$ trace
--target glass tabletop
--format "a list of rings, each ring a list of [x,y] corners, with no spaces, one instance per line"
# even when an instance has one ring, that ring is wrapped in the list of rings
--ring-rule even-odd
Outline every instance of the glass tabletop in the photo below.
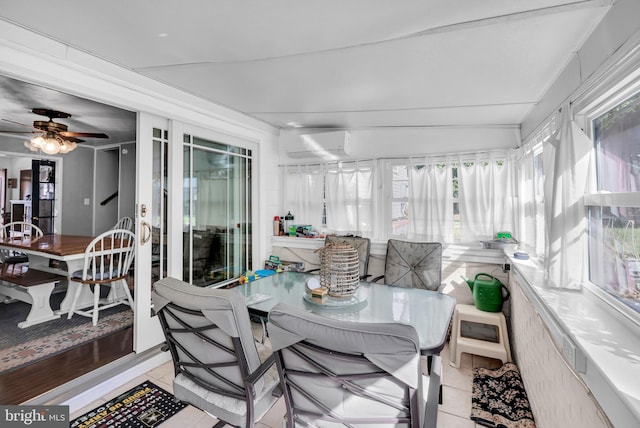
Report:
[[[455,299],[441,293],[421,289],[407,288],[360,282],[357,293],[357,303],[340,307],[316,304],[305,299],[305,285],[308,279],[316,277],[316,275],[297,272],[283,272],[240,285],[234,288],[245,297],[250,312],[264,316],[278,303],[285,303],[330,318],[339,320],[370,323],[382,323],[397,322],[414,326],[419,335],[421,351],[425,354],[437,354],[444,346],[449,326],[455,305]]]

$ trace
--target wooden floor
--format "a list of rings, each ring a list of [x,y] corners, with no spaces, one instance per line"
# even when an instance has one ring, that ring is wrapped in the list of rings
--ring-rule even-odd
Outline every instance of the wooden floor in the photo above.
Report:
[[[120,331],[36,363],[14,370],[0,376],[0,404],[7,405],[17,405],[33,398],[89,372],[131,353],[133,349],[133,328],[131,327]]]

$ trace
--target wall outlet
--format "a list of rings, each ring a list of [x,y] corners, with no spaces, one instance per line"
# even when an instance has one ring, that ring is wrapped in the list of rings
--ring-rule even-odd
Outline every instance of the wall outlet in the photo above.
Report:
[[[576,355],[576,348],[570,339],[565,336],[563,339],[562,348],[562,352],[570,366],[575,369]]]
[[[89,204],[90,206],[90,198],[84,198],[84,205],[88,206]]]
[[[503,272],[509,272],[510,270],[510,264],[508,263],[506,263],[502,265],[502,268]]]

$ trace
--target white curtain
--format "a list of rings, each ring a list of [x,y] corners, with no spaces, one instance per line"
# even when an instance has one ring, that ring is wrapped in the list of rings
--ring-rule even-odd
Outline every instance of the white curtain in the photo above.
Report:
[[[409,187],[408,191],[409,205],[409,220],[407,238],[422,241],[449,242],[453,241],[453,187],[451,165],[447,160],[438,162],[433,159],[426,158],[421,162],[412,162],[409,167]]]
[[[583,198],[586,191],[592,145],[591,141],[571,119],[570,105],[566,104],[562,109],[560,126],[557,132],[543,147],[545,179],[544,183],[546,230],[545,273],[547,284],[555,287],[576,289],[580,288],[584,271],[584,248],[586,236],[586,218]]]
[[[503,231],[513,232],[514,223],[513,216],[513,204],[511,162],[506,156],[498,158],[495,154],[472,158],[466,157],[458,160],[458,170],[461,226],[461,241],[466,242],[493,239],[498,232]]]
[[[324,166],[318,166],[298,165],[296,166],[286,166],[284,171],[285,183],[284,214],[290,211],[294,216],[294,224],[307,225],[312,225],[316,230],[320,230],[322,226],[322,220],[324,193]]]
[[[229,222],[228,218],[229,181],[226,177],[220,178],[212,171],[194,172],[197,185],[197,192],[193,200],[193,207],[196,224],[192,228],[200,230],[212,226],[227,227]]]
[[[332,232],[343,234],[349,233],[366,237],[372,237],[375,217],[374,208],[374,180],[376,168],[375,162],[368,161],[366,162],[340,163],[327,169],[326,176],[326,197],[327,229]]]

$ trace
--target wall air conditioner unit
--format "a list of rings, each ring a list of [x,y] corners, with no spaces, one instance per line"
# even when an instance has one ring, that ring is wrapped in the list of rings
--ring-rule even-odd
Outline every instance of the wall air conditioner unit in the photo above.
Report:
[[[350,133],[347,131],[332,131],[330,132],[323,132],[307,134],[301,134],[295,144],[290,145],[287,150],[287,155],[293,158],[320,157],[326,159],[336,159],[341,155],[351,155],[350,138]]]

